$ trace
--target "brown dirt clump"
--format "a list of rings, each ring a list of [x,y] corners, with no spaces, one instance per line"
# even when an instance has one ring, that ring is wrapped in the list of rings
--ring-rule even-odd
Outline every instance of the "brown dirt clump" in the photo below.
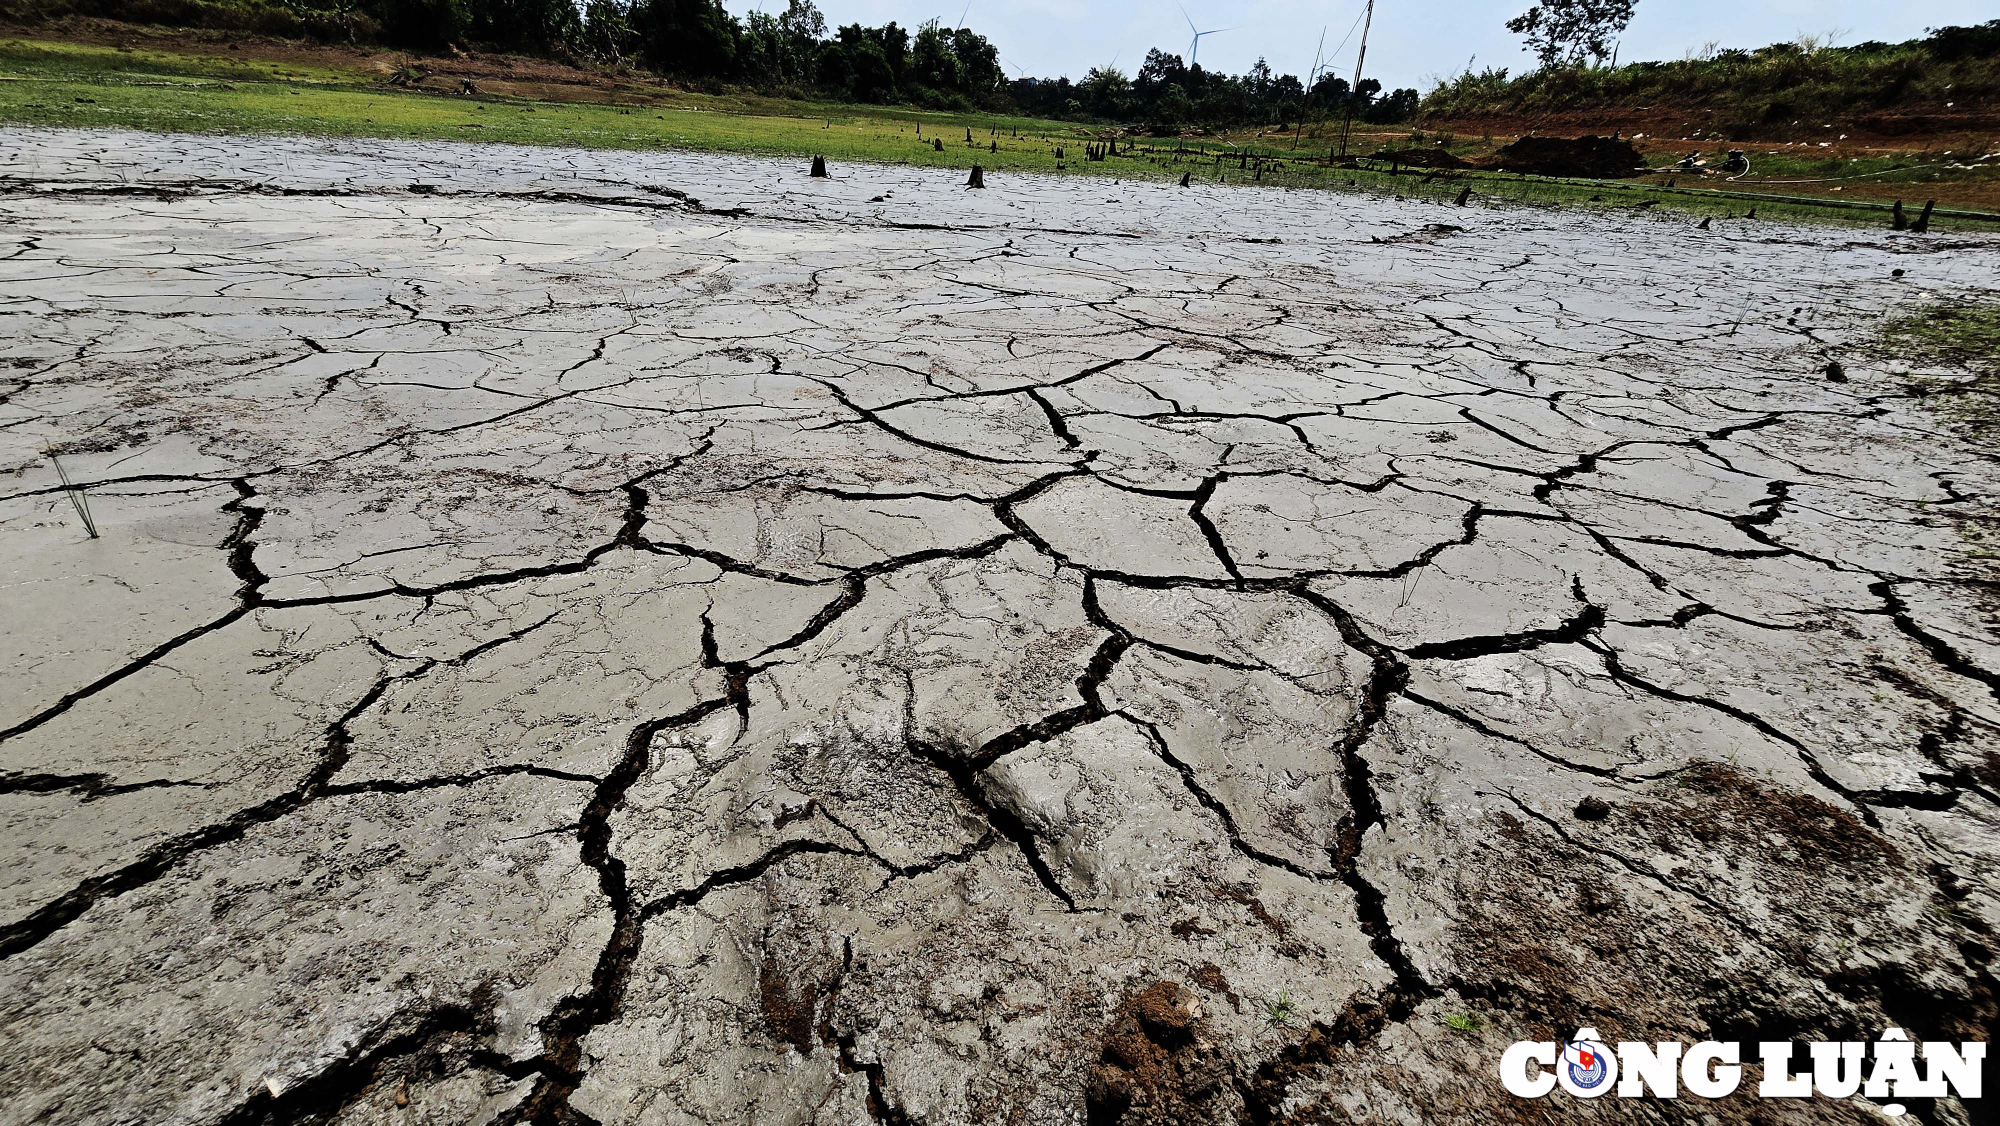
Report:
[[[758,982],[760,1006],[771,1030],[779,1039],[796,1047],[802,1052],[809,1054],[814,1040],[813,1029],[819,991],[815,983],[808,982],[795,993],[790,983],[772,960],[767,958],[760,970]]]
[[[1087,1119],[1091,1126],[1160,1126],[1229,1121],[1229,1109],[1217,1096],[1229,1088],[1230,1068],[1207,1037],[1201,1002],[1194,993],[1175,982],[1161,981],[1150,985],[1123,1001],[1104,1039],[1101,1058],[1093,1069],[1087,1093]]]
[[[1590,178],[1628,178],[1638,175],[1646,166],[1646,160],[1629,141],[1594,135],[1572,138],[1525,136],[1499,150],[1490,165],[1494,170],[1552,176]]]

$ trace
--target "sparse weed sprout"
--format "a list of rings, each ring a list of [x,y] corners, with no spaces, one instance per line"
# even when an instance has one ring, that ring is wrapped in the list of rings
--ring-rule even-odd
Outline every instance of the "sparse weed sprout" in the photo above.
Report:
[[[62,486],[91,539],[99,538],[99,533],[89,508],[83,487],[73,484],[52,448],[45,452],[54,465]]]
[[[1475,1013],[1466,1012],[1462,1013],[1449,1013],[1442,1019],[1447,1028],[1454,1032],[1465,1034],[1470,1034],[1479,1031],[1482,1026],[1481,1020]]]
[[[1924,368],[1957,369],[1949,374],[1920,371],[1908,379],[1907,387],[1964,432],[1985,443],[2000,433],[2000,302],[1966,301],[1926,305],[1890,319],[1882,328],[1875,349],[1891,359],[1900,359]],[[1965,528],[1970,539],[1975,528]]]
[[[1297,1015],[1297,1007],[1288,990],[1280,990],[1276,996],[1266,1002],[1267,1023],[1274,1027],[1289,1025]]]

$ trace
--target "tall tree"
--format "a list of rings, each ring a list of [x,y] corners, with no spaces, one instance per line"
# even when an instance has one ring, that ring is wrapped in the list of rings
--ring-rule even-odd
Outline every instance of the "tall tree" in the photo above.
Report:
[[[648,64],[660,72],[688,77],[727,78],[735,75],[740,24],[723,8],[719,0],[637,0],[629,17]]]
[[[1600,61],[1611,53],[1611,39],[1629,26],[1637,0],[1539,0],[1528,11],[1509,21],[1505,27],[1524,38],[1526,45],[1548,70],[1574,68],[1587,59]]]
[[[367,6],[382,24],[384,40],[397,45],[423,50],[438,50],[463,40],[470,18],[463,0],[376,0]]]
[[[583,48],[594,58],[611,63],[621,62],[635,49],[634,38],[630,22],[630,3],[626,0],[589,0],[584,10]]]
[[[959,28],[952,32],[952,49],[957,59],[962,92],[975,101],[983,101],[991,98],[1005,81],[996,47],[984,37],[967,28]]]
[[[467,38],[483,47],[507,52],[536,53],[557,52],[576,43],[583,30],[577,6],[570,0],[467,0],[464,6],[469,17],[465,32]]]
[[[1084,105],[1089,112],[1103,117],[1114,118],[1120,115],[1122,104],[1131,86],[1131,82],[1123,72],[1112,66],[1093,67],[1079,87],[1085,94]]]
[[[916,83],[933,91],[944,92],[959,92],[962,88],[958,57],[952,49],[952,32],[940,28],[938,20],[932,19],[919,28],[911,48],[911,73]]]

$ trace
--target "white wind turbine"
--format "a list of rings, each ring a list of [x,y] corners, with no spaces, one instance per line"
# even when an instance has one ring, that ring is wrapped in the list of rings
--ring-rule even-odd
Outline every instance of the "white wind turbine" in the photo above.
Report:
[[[1234,27],[1206,30],[1197,30],[1183,5],[1179,7],[1193,34],[1188,63],[1191,68],[1195,65],[1200,39],[1205,36],[1236,29]]]

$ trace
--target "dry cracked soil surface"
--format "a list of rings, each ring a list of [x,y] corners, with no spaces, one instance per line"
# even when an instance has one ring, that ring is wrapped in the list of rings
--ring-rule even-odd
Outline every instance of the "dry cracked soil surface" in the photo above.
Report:
[[[0,189],[0,657],[0,1119],[8,1123],[1116,1123],[1541,1121],[1496,1083],[1501,1048],[1591,1023],[1609,1039],[1872,1038],[1892,1024],[1930,1038],[1985,1039],[1995,1026],[1994,932],[2000,928],[2000,655],[1993,573],[1966,535],[1995,520],[1996,461],[1910,393],[1901,370],[1858,349],[1887,309],[2000,276],[2000,243],[1628,214],[1458,208],[1351,195],[1047,178],[853,167],[816,182],[791,162],[469,146],[5,131]],[[1867,1102],[1571,1104],[1568,1120],[1879,1122]],[[86,537],[48,454],[85,490],[100,538]],[[1965,1122],[1964,1105],[1917,1100],[1923,1121]]]

